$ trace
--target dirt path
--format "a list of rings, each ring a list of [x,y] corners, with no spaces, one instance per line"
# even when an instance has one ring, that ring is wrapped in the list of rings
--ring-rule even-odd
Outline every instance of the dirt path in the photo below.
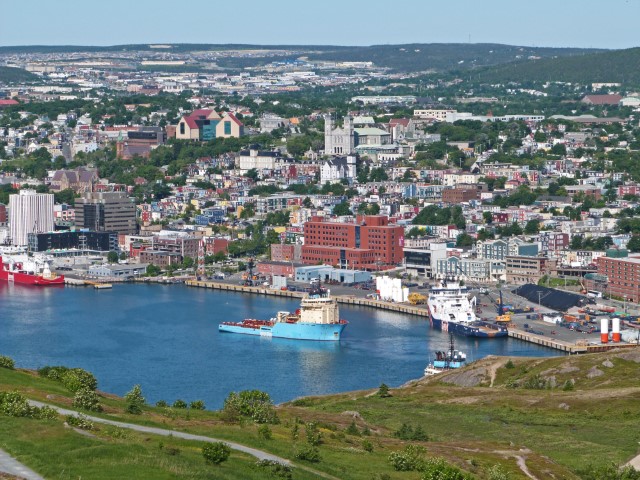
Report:
[[[155,427],[151,427],[105,419],[86,415],[86,417],[93,422],[115,426],[141,432],[164,436],[171,436],[184,439],[205,442],[222,442],[228,445],[231,449],[248,454],[260,460],[267,460],[274,461],[309,472],[319,477],[331,480],[340,480],[330,475],[302,465],[294,465],[287,459],[271,454],[267,452],[230,441],[218,439],[211,437]],[[48,406],[54,409],[61,415],[68,415],[79,416],[78,412],[62,408],[37,401],[29,400],[30,405],[39,407]],[[39,476],[33,480],[42,480]]]
[[[0,449],[0,472],[12,475],[27,480],[45,480],[44,478],[24,465],[4,451]]]

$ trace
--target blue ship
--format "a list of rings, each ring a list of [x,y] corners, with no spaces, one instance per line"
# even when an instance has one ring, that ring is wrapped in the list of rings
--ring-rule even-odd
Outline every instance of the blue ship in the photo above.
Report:
[[[339,311],[337,301],[331,297],[329,291],[316,284],[306,297],[302,299],[300,308],[294,313],[280,311],[276,317],[269,320],[262,320],[246,319],[241,322],[224,322],[219,325],[219,332],[228,333],[235,333],[273,338],[282,338],[300,340],[331,341],[339,341],[342,333],[348,322],[339,318]]]

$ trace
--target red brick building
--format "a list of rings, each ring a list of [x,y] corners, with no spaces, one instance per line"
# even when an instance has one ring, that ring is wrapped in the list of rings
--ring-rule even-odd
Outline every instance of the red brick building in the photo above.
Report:
[[[271,245],[271,260],[277,262],[294,262],[298,263],[301,262],[302,250],[302,246],[298,244],[281,244],[277,243]]]
[[[598,274],[607,277],[607,291],[610,295],[636,302],[640,302],[640,257],[625,257],[621,258],[605,257],[597,258]]]
[[[7,212],[6,207],[4,204],[0,204],[0,224],[5,224],[7,221]]]
[[[292,264],[291,262],[285,262],[266,261],[257,263],[257,272],[262,275],[273,276],[273,275],[282,276],[292,277],[294,276],[296,264]]]
[[[403,259],[404,231],[403,227],[389,224],[388,216],[358,216],[355,223],[347,223],[327,221],[319,217],[314,217],[304,225],[304,232],[305,244],[302,248],[302,263],[309,265],[323,263],[347,268],[373,270],[388,268],[400,264]]]
[[[230,242],[227,238],[205,238],[205,253],[208,255],[214,255],[220,252],[227,254],[228,250],[228,246]]]
[[[479,198],[479,193],[477,188],[452,188],[443,190],[442,195],[442,200],[444,203],[457,204],[470,201],[471,200],[475,200]]]

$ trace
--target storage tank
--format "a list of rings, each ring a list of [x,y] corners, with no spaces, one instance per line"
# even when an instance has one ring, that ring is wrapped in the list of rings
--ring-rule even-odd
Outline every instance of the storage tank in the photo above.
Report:
[[[601,343],[608,343],[609,336],[608,334],[609,320],[608,318],[605,318],[601,319]]]
[[[621,340],[620,327],[620,318],[613,318],[612,321],[612,341],[618,344]]]

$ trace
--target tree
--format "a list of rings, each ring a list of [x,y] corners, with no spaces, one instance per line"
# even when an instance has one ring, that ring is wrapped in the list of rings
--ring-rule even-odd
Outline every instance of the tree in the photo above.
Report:
[[[539,231],[540,225],[540,221],[536,219],[532,219],[527,222],[524,229],[524,233],[528,235],[533,235],[538,233]]]
[[[353,213],[349,207],[349,205],[347,202],[343,201],[335,206],[332,212],[333,214],[338,216],[353,215]]]
[[[627,249],[632,252],[640,252],[640,235],[633,235],[627,244]]]
[[[310,198],[311,197],[305,197],[302,203],[302,205],[306,208],[312,208],[313,206],[313,204]]]
[[[118,253],[115,251],[110,251],[109,253],[108,251],[107,261],[110,263],[118,263],[119,257]]]
[[[134,385],[131,391],[130,391],[125,395],[126,407],[126,412],[133,414],[138,414],[142,413],[142,407],[145,405],[146,401],[142,393],[140,385]]]
[[[218,465],[222,463],[228,459],[231,453],[231,449],[226,443],[222,442],[215,442],[206,444],[202,448],[202,453],[205,460],[208,464]]]
[[[255,182],[258,180],[259,176],[259,174],[258,172],[254,167],[246,172],[244,176],[251,179]]]
[[[195,264],[194,258],[187,256],[183,258],[182,267],[185,269],[192,268]]]
[[[74,205],[74,201],[76,196],[74,189],[65,189],[54,193],[54,197],[55,203],[59,204],[63,204]]]
[[[473,237],[465,233],[459,234],[456,240],[456,247],[460,248],[469,247],[473,245],[474,241]]]
[[[491,224],[493,220],[492,213],[488,211],[484,211],[483,214],[483,220],[485,224]]]

